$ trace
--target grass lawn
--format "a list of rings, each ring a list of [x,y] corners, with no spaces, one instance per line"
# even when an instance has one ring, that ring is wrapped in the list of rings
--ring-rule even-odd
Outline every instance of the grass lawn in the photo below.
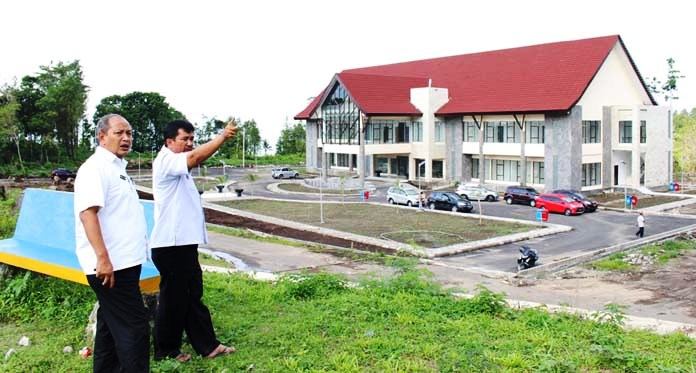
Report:
[[[205,274],[205,302],[210,308],[218,339],[236,347],[238,353],[211,360],[196,356],[184,365],[172,361],[152,362],[151,372],[521,372],[554,372],[693,371],[696,342],[680,334],[664,336],[638,331],[627,332],[618,327],[622,314],[609,312],[609,323],[600,323],[565,314],[550,314],[540,310],[512,311],[504,305],[504,296],[483,289],[472,299],[454,299],[410,265],[397,264],[401,269],[395,277],[378,281],[365,280],[359,287],[348,287],[340,277],[326,274],[311,275],[305,278],[289,277],[275,283],[254,281],[243,275]],[[43,317],[38,313],[25,320],[3,318],[0,322],[0,352],[13,348],[17,351],[0,364],[0,370],[10,372],[82,372],[91,370],[92,358],[82,360],[75,351],[88,344],[83,335],[84,319],[74,317],[66,319],[58,315]],[[54,303],[62,296],[58,280],[50,279],[30,289],[44,288],[45,294],[0,290],[0,312],[8,307],[22,307],[22,300],[33,299]],[[18,347],[17,342],[23,334],[33,342],[30,347]],[[95,300],[90,296],[83,298],[79,308],[88,309]],[[75,352],[64,355],[62,348],[71,345]],[[192,353],[192,347],[185,341],[181,350]]]
[[[420,212],[415,208],[410,209],[381,205],[354,203],[325,203],[323,208],[324,224],[320,224],[320,205],[316,203],[306,203],[264,200],[233,201],[215,202],[229,207],[301,223],[333,229],[376,238],[389,239],[428,248],[434,248],[532,230],[538,227],[530,225],[504,222],[484,219],[482,225],[478,225],[478,219],[434,213],[428,211]]]
[[[686,251],[696,249],[696,243],[690,241],[678,240],[671,240],[659,245],[649,245],[639,249],[640,253],[643,255],[652,257],[658,265],[662,265],[666,263],[670,260],[680,256]],[[629,263],[623,260],[628,254],[638,250],[634,250],[627,252],[621,252],[615,253],[601,260],[586,264],[588,267],[599,270],[629,272],[640,270],[638,266]]]
[[[282,182],[278,184],[278,188],[282,190],[293,192],[313,193],[314,194],[319,195],[319,189],[314,188],[310,188],[302,184],[298,183],[282,183]],[[330,189],[323,189],[321,193],[328,194],[334,194],[341,195],[342,192],[340,190]],[[346,190],[343,194],[348,195],[355,192],[350,191]]]

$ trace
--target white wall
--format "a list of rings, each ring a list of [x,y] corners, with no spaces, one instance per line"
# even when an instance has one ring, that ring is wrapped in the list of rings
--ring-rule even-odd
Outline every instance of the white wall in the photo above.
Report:
[[[618,105],[652,105],[649,97],[633,69],[627,56],[618,41],[614,46],[578,103],[583,109],[583,120],[602,120],[602,107]]]

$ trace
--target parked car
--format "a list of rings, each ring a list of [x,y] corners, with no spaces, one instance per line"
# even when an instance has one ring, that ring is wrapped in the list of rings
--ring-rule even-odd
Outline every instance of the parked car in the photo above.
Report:
[[[299,173],[287,167],[283,167],[281,168],[273,168],[272,170],[272,174],[271,176],[275,179],[291,178],[295,178],[299,177]]]
[[[565,190],[559,189],[561,190],[555,190],[551,193],[559,194],[563,194],[575,199],[576,201],[581,202],[584,206],[585,212],[593,212],[597,210],[599,204],[596,200],[587,198],[585,195],[577,191],[571,190]]]
[[[464,198],[470,200],[483,200],[491,202],[497,201],[499,197],[497,192],[486,188],[482,186],[478,185],[466,184],[460,184],[455,191],[455,192]]]
[[[418,206],[418,199],[419,195],[418,190],[412,188],[390,187],[387,192],[387,201],[391,204],[401,204],[409,206]]]
[[[470,201],[453,192],[445,192],[435,191],[429,194],[427,201],[427,206],[431,209],[449,210],[455,212],[459,211],[464,212],[470,212],[473,210],[473,206]]]
[[[507,204],[517,203],[520,204],[527,204],[533,207],[536,205],[536,198],[539,194],[534,188],[530,187],[512,186],[508,186],[505,191],[504,198]]]
[[[550,212],[566,214],[566,216],[578,214],[582,214],[584,211],[584,205],[573,198],[569,196],[562,194],[545,193],[537,196],[536,201],[536,206],[539,208],[545,208]]]
[[[56,177],[61,180],[64,181],[71,178],[75,179],[76,175],[77,174],[73,171],[66,168],[57,168],[51,171],[51,178],[55,180],[56,180]]]

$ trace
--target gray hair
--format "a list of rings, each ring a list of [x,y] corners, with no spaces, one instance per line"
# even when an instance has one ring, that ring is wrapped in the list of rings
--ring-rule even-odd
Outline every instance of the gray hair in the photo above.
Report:
[[[110,126],[109,122],[111,118],[116,117],[120,118],[126,122],[128,121],[120,115],[111,113],[111,114],[104,115],[104,116],[99,119],[96,125],[95,132],[95,140],[98,145],[99,133],[102,132],[106,134]]]

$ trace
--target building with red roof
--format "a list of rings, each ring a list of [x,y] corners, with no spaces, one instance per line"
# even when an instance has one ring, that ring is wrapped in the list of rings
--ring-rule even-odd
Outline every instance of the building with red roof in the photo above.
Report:
[[[672,168],[672,133],[669,110],[655,102],[620,36],[601,37],[345,70],[333,76],[327,86],[294,118],[306,121],[307,145],[307,168],[356,170],[360,176],[397,177],[428,182],[477,181],[491,185],[530,185],[544,189],[603,189],[615,186],[657,186],[669,184]]]

